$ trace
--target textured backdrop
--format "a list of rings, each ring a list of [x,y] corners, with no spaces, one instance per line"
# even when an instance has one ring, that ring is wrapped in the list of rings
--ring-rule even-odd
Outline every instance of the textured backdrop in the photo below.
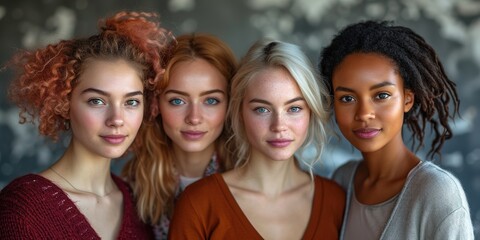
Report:
[[[438,52],[448,74],[457,84],[461,100],[461,118],[455,122],[454,138],[447,142],[443,152],[444,158],[436,163],[452,172],[460,179],[467,194],[476,231],[476,236],[480,236],[480,125],[480,93],[480,0],[411,0],[407,1],[393,0],[250,0],[243,1],[209,0],[146,0],[142,1],[108,0],[95,1],[81,0],[18,0],[14,1],[0,0],[0,63],[4,63],[19,48],[35,48],[63,39],[95,33],[97,20],[120,10],[155,11],[161,15],[162,24],[176,35],[192,31],[213,33],[231,45],[239,59],[254,41],[262,37],[269,37],[302,45],[313,62],[317,62],[320,49],[328,43],[336,31],[348,24],[362,19],[378,19],[393,20],[400,24],[410,27],[426,38]],[[9,71],[1,71],[0,79],[0,189],[15,177],[31,172],[39,172],[57,159],[68,142],[67,137],[55,144],[39,136],[35,126],[18,124],[18,111],[6,101],[5,91],[11,76]],[[330,144],[323,158],[323,164],[317,167],[317,173],[328,177],[333,170],[345,161],[359,156],[341,139]],[[117,160],[112,169],[118,172],[125,160]]]

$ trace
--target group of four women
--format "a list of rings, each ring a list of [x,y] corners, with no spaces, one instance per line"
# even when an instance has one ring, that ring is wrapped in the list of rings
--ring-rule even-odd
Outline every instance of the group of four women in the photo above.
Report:
[[[458,114],[459,102],[454,83],[448,79],[434,50],[417,34],[407,28],[384,22],[367,21],[353,24],[342,30],[322,52],[317,70],[298,46],[276,40],[258,40],[238,63],[231,49],[217,37],[204,34],[183,35],[175,38],[159,24],[154,13],[121,12],[103,21],[99,33],[88,38],[65,40],[31,52],[20,52],[11,60],[18,75],[9,87],[9,98],[20,107],[20,122],[38,122],[40,134],[57,139],[63,131],[71,133],[70,143],[63,156],[45,171],[20,177],[0,191],[0,239],[167,239],[400,239],[474,239],[468,204],[459,181],[449,173],[429,162],[422,160],[406,147],[401,133],[404,124],[409,127],[419,149],[424,143],[426,123],[430,123],[435,135],[429,155],[439,157],[443,143],[452,135],[448,120]],[[312,168],[320,157],[334,126],[328,126],[332,114],[343,136],[363,155],[363,160],[349,162],[336,171],[332,180],[314,175]],[[122,171],[123,179],[110,173],[110,160],[126,155],[129,149],[134,154]],[[314,149],[314,157],[303,158],[301,152]]]

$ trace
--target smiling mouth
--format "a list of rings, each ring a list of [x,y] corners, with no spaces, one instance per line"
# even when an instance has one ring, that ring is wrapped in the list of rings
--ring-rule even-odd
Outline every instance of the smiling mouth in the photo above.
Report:
[[[353,131],[356,136],[363,139],[369,139],[373,138],[378,135],[381,131],[380,129],[366,128],[365,129],[361,129],[355,130]]]
[[[207,132],[197,131],[181,131],[182,136],[187,139],[190,140],[197,140],[202,138],[206,133]]]
[[[101,136],[105,141],[111,144],[120,144],[124,142],[126,138],[126,136],[124,135],[107,135],[105,136]]]
[[[277,148],[281,148],[289,146],[291,144],[292,140],[280,139],[278,140],[273,140],[267,141],[268,144],[272,146]]]

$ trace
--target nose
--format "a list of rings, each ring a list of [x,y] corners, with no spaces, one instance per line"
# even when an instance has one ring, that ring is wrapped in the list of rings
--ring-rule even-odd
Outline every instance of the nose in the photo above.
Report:
[[[282,114],[278,113],[273,115],[272,114],[272,119],[271,123],[270,130],[274,132],[278,132],[285,131],[287,128],[285,120]]]
[[[188,110],[188,112],[185,118],[185,122],[190,125],[197,125],[201,123],[202,121],[202,115],[200,107],[196,104],[191,104],[191,105]]]
[[[123,110],[119,107],[111,107],[109,110],[109,114],[106,122],[107,126],[112,127],[120,127],[124,125],[124,117]]]
[[[363,101],[359,101],[358,105],[356,109],[355,118],[355,120],[360,121],[366,121],[371,120],[375,118],[375,113],[374,109],[370,100],[365,100]]]

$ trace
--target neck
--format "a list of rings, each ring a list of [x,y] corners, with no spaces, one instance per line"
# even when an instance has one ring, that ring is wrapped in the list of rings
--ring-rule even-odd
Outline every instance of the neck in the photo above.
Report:
[[[84,154],[80,154],[71,144],[62,157],[54,164],[50,168],[54,169],[53,171],[62,178],[64,178],[67,183],[77,190],[91,193],[100,196],[104,196],[111,192],[115,188],[113,180],[110,174],[110,165],[111,159],[102,158],[89,156]]]
[[[247,165],[242,168],[236,169],[239,178],[247,184],[246,188],[263,193],[268,196],[277,196],[289,190],[298,186],[306,181],[310,181],[310,176],[300,169],[300,168],[295,162],[293,155],[290,159],[284,160],[263,159],[261,156],[252,155]]]
[[[203,175],[207,166],[211,160],[215,150],[214,144],[212,144],[203,150],[198,152],[188,152],[181,149],[176,145],[173,146],[174,152],[175,163],[178,171],[180,175],[187,177],[203,177]]]
[[[367,170],[369,178],[373,180],[404,178],[420,161],[403,143],[403,140],[400,144],[392,144],[388,145],[379,151],[368,153],[362,153]]]

